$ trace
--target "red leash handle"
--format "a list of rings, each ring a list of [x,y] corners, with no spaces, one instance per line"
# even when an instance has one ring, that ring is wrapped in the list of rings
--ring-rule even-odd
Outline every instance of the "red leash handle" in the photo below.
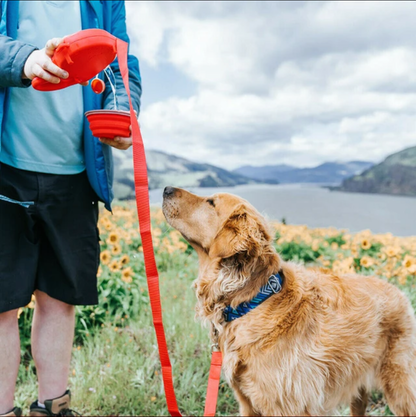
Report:
[[[143,250],[150,302],[158,345],[165,393],[168,410],[171,416],[181,416],[177,403],[173,383],[172,369],[169,357],[163,323],[158,273],[151,234],[151,223],[148,186],[148,180],[146,160],[143,141],[140,129],[131,101],[128,77],[128,66],[127,62],[128,44],[117,38],[117,50],[120,69],[126,91],[129,99],[133,144],[134,181],[135,185],[136,200]],[[213,352],[212,361],[208,385],[205,415],[214,416],[215,414],[222,360],[221,352]]]
[[[211,367],[210,370],[207,390],[205,408],[204,412],[204,416],[215,416],[218,396],[219,386],[221,373],[222,361],[222,353],[219,351],[212,353]]]

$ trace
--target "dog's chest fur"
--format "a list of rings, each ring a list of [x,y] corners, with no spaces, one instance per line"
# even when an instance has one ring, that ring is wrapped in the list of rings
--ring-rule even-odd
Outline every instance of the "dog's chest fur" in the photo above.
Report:
[[[360,386],[372,388],[374,384],[374,374],[378,359],[386,347],[387,340],[380,325],[384,307],[380,297],[373,299],[365,288],[350,289],[340,286],[336,278],[327,277],[321,284],[326,286],[322,292],[313,278],[304,272],[304,279],[299,280],[299,266],[292,266],[285,269],[286,285],[282,294],[268,300],[245,316],[224,325],[218,342],[224,355],[224,376],[233,388],[250,400],[255,410],[264,415],[289,414],[298,415],[307,412],[314,414],[332,413],[339,403],[346,402],[357,395]],[[372,305],[372,316],[363,314],[363,304]],[[375,307],[376,299],[380,304]]]

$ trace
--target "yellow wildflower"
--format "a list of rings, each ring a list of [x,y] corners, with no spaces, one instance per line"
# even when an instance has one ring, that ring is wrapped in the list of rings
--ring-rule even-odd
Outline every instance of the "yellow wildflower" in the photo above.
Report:
[[[132,267],[129,267],[122,270],[122,280],[127,283],[131,283],[132,282],[132,278],[133,272],[131,268]]]
[[[113,231],[109,234],[107,241],[107,243],[111,244],[113,245],[118,243],[120,239],[120,235],[117,232]]]
[[[116,272],[120,270],[120,266],[118,261],[117,260],[113,260],[109,265],[109,268],[111,272]]]
[[[384,251],[388,257],[395,257],[399,255],[401,251],[401,248],[398,246],[388,246],[384,248]]]
[[[106,251],[101,252],[100,256],[100,260],[103,265],[107,265],[110,261],[111,259],[111,255],[109,250],[104,250]]]
[[[360,265],[367,268],[372,266],[374,263],[374,259],[368,256],[363,256],[360,261]]]
[[[123,265],[125,265],[130,262],[130,259],[128,255],[126,254],[122,256],[120,260],[120,264]]]
[[[415,275],[416,275],[416,264],[414,264],[407,269],[407,270],[410,274]]]
[[[104,226],[107,231],[111,231],[113,228],[113,226],[111,222],[107,222],[109,223],[105,223]]]
[[[370,249],[372,245],[369,239],[365,238],[364,237],[361,241],[361,245],[362,249],[366,250]]]
[[[114,255],[119,255],[122,251],[121,245],[117,243],[112,247],[111,252]]]
[[[402,262],[402,266],[408,270],[409,269],[414,265],[416,265],[416,258],[412,257],[406,254]]]

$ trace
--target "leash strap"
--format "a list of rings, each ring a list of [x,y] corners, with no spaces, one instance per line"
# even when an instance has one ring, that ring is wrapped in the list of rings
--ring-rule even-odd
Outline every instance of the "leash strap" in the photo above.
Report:
[[[144,257],[153,321],[156,333],[158,345],[167,404],[168,410],[171,416],[181,416],[177,403],[173,385],[172,369],[169,357],[163,324],[158,272],[155,259],[151,231],[151,223],[149,202],[147,168],[144,147],[139,125],[135,115],[131,100],[128,78],[128,66],[127,62],[128,44],[117,38],[117,47],[119,64],[123,82],[129,98],[133,143],[133,155],[136,202],[143,248]]]
[[[31,201],[25,202],[23,202],[12,199],[7,197],[3,195],[0,195],[0,200],[15,204],[19,205],[25,208],[29,208],[30,206],[34,205],[34,202],[29,202]]]
[[[204,416],[215,416],[219,389],[220,378],[221,374],[222,360],[222,353],[219,351],[215,351],[212,353],[211,366],[209,376],[206,398],[205,408],[204,412]]]
[[[128,44],[117,38],[117,46],[119,65],[125,88],[129,98],[133,145],[133,157],[136,200],[143,250],[150,302],[158,345],[165,393],[168,410],[171,416],[181,416],[177,403],[173,383],[172,369],[169,357],[163,323],[158,274],[151,233],[151,223],[148,186],[148,180],[146,160],[143,141],[139,125],[131,101],[128,77],[128,66],[127,62]],[[209,412],[208,416],[214,416],[215,414],[221,370],[222,358],[221,352],[213,352],[208,387],[205,413]]]

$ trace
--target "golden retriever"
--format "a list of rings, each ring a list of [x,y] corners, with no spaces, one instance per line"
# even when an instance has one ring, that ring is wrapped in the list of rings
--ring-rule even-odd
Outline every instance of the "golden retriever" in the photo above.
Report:
[[[377,278],[354,275],[338,276],[328,270],[316,268],[310,269],[298,264],[282,261],[272,245],[272,236],[264,219],[246,200],[230,194],[220,193],[207,198],[195,195],[182,189],[166,187],[164,192],[163,211],[168,223],[178,230],[196,251],[199,257],[199,274],[195,283],[197,299],[197,315],[214,326],[211,335],[216,337],[224,358],[224,374],[239,403],[241,416],[320,415],[333,414],[339,404],[350,404],[352,415],[364,415],[369,391],[377,387],[383,391],[391,410],[398,415],[416,415],[416,323],[411,305],[403,294],[394,286]],[[282,289],[245,315],[233,321],[225,322],[223,312],[229,304],[234,308],[243,302],[250,301],[277,271],[283,278]]]

